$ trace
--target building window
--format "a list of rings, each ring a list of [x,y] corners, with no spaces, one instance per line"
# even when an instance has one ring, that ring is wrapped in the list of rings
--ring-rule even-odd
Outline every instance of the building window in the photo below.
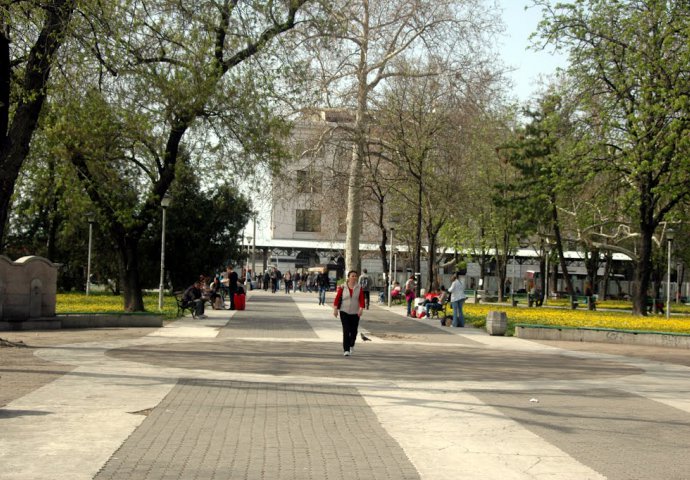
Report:
[[[296,173],[296,181],[298,193],[321,193],[322,189],[322,173],[311,170],[298,170]]]
[[[296,210],[296,232],[321,232],[321,210]]]

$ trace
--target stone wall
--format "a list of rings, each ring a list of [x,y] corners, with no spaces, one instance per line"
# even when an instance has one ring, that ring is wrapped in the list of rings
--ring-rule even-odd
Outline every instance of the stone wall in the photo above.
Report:
[[[35,256],[27,256],[14,261],[4,256],[0,256],[0,319],[7,321],[24,321],[34,319],[55,317],[56,313],[57,265],[44,258]]]

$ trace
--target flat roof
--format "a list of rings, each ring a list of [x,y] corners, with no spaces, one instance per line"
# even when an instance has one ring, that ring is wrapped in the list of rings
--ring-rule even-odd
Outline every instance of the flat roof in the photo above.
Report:
[[[345,241],[326,241],[299,239],[258,239],[255,244],[255,248],[281,248],[298,249],[333,250],[345,250]],[[515,256],[523,258],[539,258],[539,253],[532,248],[521,248],[516,250]],[[584,253],[577,251],[564,251],[564,257],[570,260],[584,260]],[[359,248],[360,251],[379,251],[379,244],[371,243],[360,243]],[[613,260],[630,261],[630,257],[622,253],[613,252]],[[395,249],[399,251],[407,251],[407,245],[394,245]],[[493,255],[496,250],[490,249],[485,252],[489,255]],[[448,248],[445,253],[454,253],[455,250]],[[469,254],[473,252],[468,250],[461,253]]]

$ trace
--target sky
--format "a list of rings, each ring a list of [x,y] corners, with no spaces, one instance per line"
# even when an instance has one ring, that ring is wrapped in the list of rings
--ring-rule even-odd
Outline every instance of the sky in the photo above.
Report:
[[[503,19],[506,27],[505,38],[500,41],[500,51],[505,64],[516,69],[510,76],[515,84],[514,93],[520,101],[528,101],[537,88],[537,81],[540,74],[546,75],[554,73],[558,67],[566,67],[566,57],[559,54],[553,55],[549,49],[538,51],[526,50],[530,44],[529,37],[536,29],[537,25],[541,18],[541,11],[539,7],[525,8],[532,2],[528,0],[499,0],[500,6],[503,10]]]

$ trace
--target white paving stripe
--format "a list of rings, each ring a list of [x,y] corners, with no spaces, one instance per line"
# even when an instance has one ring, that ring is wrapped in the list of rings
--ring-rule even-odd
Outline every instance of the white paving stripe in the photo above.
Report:
[[[431,392],[411,387],[393,390],[377,390],[371,393],[363,387],[360,392],[376,414],[389,434],[399,442],[423,479],[454,480],[460,478],[501,480],[506,479],[525,480],[529,479],[556,478],[563,480],[601,479],[605,478],[507,417],[492,407],[486,406],[475,397],[461,391]]]

